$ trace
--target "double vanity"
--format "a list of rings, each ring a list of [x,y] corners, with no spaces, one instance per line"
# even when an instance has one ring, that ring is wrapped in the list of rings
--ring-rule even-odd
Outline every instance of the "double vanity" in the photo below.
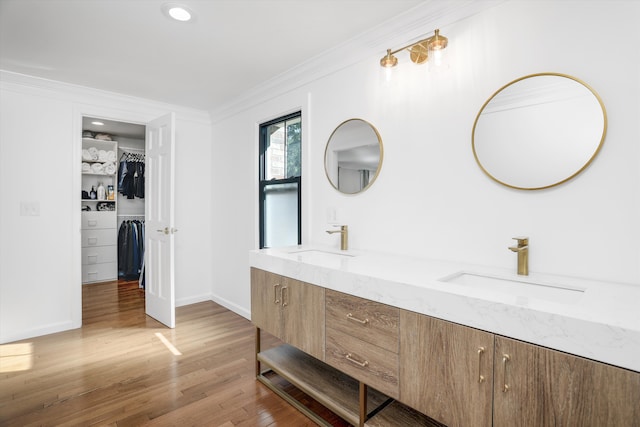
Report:
[[[583,426],[640,426],[640,404],[640,288],[636,286],[537,274],[522,277],[515,272],[450,262],[320,247],[299,246],[287,248],[258,250],[250,252],[252,305],[252,321],[257,326],[256,373],[259,379],[319,423],[324,422],[285,393],[268,375],[278,374],[353,425],[514,426],[576,425]],[[270,349],[261,349],[261,332],[267,332],[286,343]]]

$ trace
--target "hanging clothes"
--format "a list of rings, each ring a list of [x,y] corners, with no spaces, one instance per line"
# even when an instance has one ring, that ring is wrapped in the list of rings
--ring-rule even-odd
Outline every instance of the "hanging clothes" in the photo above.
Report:
[[[120,159],[118,171],[118,192],[127,197],[127,199],[132,199],[136,197],[140,198],[144,198],[144,184],[145,180],[144,176],[145,170],[145,155],[123,152],[123,153]]]
[[[136,170],[134,177],[134,196],[140,198],[144,198],[145,194],[144,189],[145,191],[145,175],[144,177],[145,169],[145,165],[144,160],[142,161],[135,162]]]
[[[142,270],[142,265],[144,258],[144,221],[132,220],[122,221],[118,234],[118,277],[129,280],[138,279]]]

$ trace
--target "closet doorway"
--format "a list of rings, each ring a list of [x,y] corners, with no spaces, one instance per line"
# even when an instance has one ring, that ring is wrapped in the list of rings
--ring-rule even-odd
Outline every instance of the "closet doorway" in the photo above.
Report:
[[[144,255],[145,251],[145,148],[146,126],[142,125],[85,116],[82,120],[82,265],[82,282],[84,286],[109,283],[130,298],[133,292],[144,307],[145,291]]]
[[[99,283],[120,278],[130,280],[138,275],[139,284],[144,290],[145,313],[171,328],[175,327],[174,237],[177,230],[174,221],[174,192],[175,112],[144,122],[132,123],[94,113],[79,113],[79,122],[77,152],[82,153],[82,171],[77,189],[82,188],[81,202],[82,208],[80,223],[82,231],[81,266],[83,284]],[[118,254],[118,239],[130,237],[126,253]],[[121,166],[124,160],[131,182],[124,181]],[[132,241],[135,249],[143,244],[143,249],[132,252]],[[132,227],[129,231],[121,229],[123,225]],[[133,268],[123,270],[123,263]],[[81,315],[82,303],[80,299],[78,309]],[[141,158],[145,160],[143,165],[138,164]],[[144,199],[143,204],[135,199]]]

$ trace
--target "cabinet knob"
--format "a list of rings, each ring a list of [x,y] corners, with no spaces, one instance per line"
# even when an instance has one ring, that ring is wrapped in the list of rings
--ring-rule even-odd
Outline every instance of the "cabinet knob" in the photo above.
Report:
[[[510,356],[509,355],[505,353],[502,358],[503,368],[503,387],[502,392],[505,393],[509,390],[509,386],[507,383],[507,364],[510,360]]]
[[[485,378],[481,373],[481,357],[485,350],[485,347],[480,346],[477,351],[478,357],[478,383],[482,383],[485,379]]]
[[[280,286],[280,284],[275,284],[273,285],[274,291],[274,304],[278,304],[280,303],[280,299],[278,297],[278,289]]]
[[[352,315],[352,313],[348,313],[346,316],[348,320],[350,320],[360,324],[365,325],[369,323],[369,319],[365,318],[364,320],[360,319],[357,318]]]
[[[351,353],[348,353],[345,357],[348,361],[363,368],[368,366],[369,362],[367,360],[363,361],[362,362],[357,360],[354,358],[353,357]]]

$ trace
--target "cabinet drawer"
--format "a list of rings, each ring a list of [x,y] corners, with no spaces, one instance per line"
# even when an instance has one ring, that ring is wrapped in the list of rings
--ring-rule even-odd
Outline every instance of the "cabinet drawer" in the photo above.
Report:
[[[82,279],[83,283],[104,281],[113,280],[117,280],[117,265],[116,261],[111,263],[104,263],[88,265],[83,265],[82,270]]]
[[[326,328],[326,339],[325,362],[330,365],[351,376],[394,398],[399,398],[398,367],[399,361],[398,354],[384,349],[334,329]]]
[[[115,229],[98,229],[94,230],[83,230],[81,234],[82,234],[82,247],[103,246],[109,246],[117,244],[117,237]]]
[[[399,309],[391,306],[330,290],[327,290],[325,303],[326,309],[326,326],[358,338],[364,341],[374,344],[394,353],[398,353],[399,341],[398,337],[399,319]]]
[[[108,228],[115,229],[116,227],[116,212],[95,212],[82,212],[82,220],[81,227],[83,230],[88,229],[104,229]]]
[[[99,246],[82,248],[82,265],[89,265],[101,263],[108,263],[117,262],[117,249],[115,245],[109,246]]]

